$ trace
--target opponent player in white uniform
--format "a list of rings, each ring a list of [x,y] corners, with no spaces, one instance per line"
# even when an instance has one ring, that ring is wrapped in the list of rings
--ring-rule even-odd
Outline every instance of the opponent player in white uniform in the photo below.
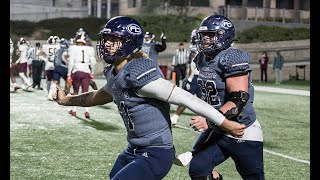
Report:
[[[14,77],[14,67],[15,67],[12,62],[13,50],[14,52],[13,42],[11,38],[10,39],[10,77],[13,84],[14,90],[15,91],[21,88],[18,84],[17,86],[15,75]]]
[[[81,33],[77,33],[77,35],[75,39],[75,45],[69,47],[68,51],[69,53],[69,59],[67,79],[72,85],[74,92],[73,90],[73,95],[78,95],[80,86],[81,86],[81,93],[88,92],[91,80],[93,77],[94,71],[94,67],[96,63],[95,52],[95,50],[93,46],[88,46],[87,44],[86,37],[84,32],[79,32]],[[76,116],[76,108],[74,105],[73,110],[69,111],[70,115]],[[87,106],[86,108],[85,117],[90,118],[89,112],[89,108]]]
[[[56,51],[60,48],[60,43],[59,45],[60,39],[58,36],[50,36],[47,41],[47,44],[44,44],[42,47],[42,51],[39,52],[38,55],[43,61],[44,59],[45,65],[46,80],[47,86],[48,96],[47,96],[49,100],[53,100],[49,93],[51,84],[52,83],[54,68],[54,64],[53,64]]]
[[[32,84],[27,77],[28,65],[28,51],[29,47],[25,38],[20,38],[18,50],[19,50],[19,59],[14,63],[17,64],[19,63],[19,75],[20,77],[23,81],[25,85],[28,85],[25,87],[23,86],[22,88],[26,90],[32,90]]]

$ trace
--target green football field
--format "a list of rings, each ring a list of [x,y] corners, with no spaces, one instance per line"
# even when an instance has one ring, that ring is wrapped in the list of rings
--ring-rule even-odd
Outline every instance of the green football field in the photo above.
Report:
[[[94,107],[90,107],[91,120],[84,118],[85,108],[77,107],[77,117],[72,117],[67,113],[68,108],[51,101],[47,100],[45,91],[36,90],[32,92],[20,91],[10,93],[10,179],[17,180],[30,180],[41,179],[45,180],[70,179],[84,180],[93,179],[97,180],[106,179],[117,156],[127,145],[125,127],[114,103]],[[256,91],[254,105],[258,120],[263,128],[264,138],[264,152],[265,174],[266,179],[293,180],[310,179],[310,96],[291,95],[261,92]],[[173,128],[174,143],[178,154],[191,150],[192,146],[199,134],[189,127],[189,118],[194,115],[191,111],[186,110],[179,120],[178,125]],[[241,180],[236,170],[233,160],[229,159],[214,169],[222,174],[225,180]],[[188,167],[181,167],[173,165],[165,180],[189,180]],[[96,79],[99,88],[104,83],[104,79]],[[175,112],[176,106],[171,105],[171,114]]]

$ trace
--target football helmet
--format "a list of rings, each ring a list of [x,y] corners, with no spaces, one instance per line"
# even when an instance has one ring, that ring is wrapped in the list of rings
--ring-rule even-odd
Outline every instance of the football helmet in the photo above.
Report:
[[[191,33],[190,40],[191,45],[195,45],[196,43],[196,38],[197,34],[195,33],[197,33],[197,29],[193,29]]]
[[[19,41],[19,45],[26,44],[27,44],[27,40],[25,38],[21,37]]]
[[[63,48],[68,48],[69,47],[69,43],[67,39],[63,38],[61,38],[60,41],[60,47]]]
[[[146,32],[144,36],[144,43],[150,43],[154,40],[155,36],[154,33],[150,32]]]
[[[97,46],[96,46],[98,57],[102,59],[109,64],[113,64],[114,62],[121,61],[128,57],[132,54],[138,51],[142,48],[143,38],[143,29],[139,23],[135,20],[129,17],[123,16],[116,16],[109,20],[105,25],[103,29],[99,32]],[[115,53],[111,53],[109,49],[106,45],[108,38],[112,39],[116,38],[120,40],[121,46],[117,49]]]
[[[83,28],[79,28],[77,32],[76,31],[76,36],[82,34],[80,33],[84,33],[85,37],[88,37],[88,35],[87,31]]]
[[[232,22],[227,18],[221,15],[213,15],[205,18],[201,23],[196,33],[196,42],[197,48],[199,52],[210,53],[223,50],[229,48],[234,40],[235,32],[235,28]]]
[[[77,43],[81,43],[86,44],[87,43],[85,33],[84,31],[80,32],[77,32],[77,34],[75,38],[75,42]]]
[[[55,43],[59,43],[61,41],[59,37],[57,36],[53,36],[53,37],[55,41]]]

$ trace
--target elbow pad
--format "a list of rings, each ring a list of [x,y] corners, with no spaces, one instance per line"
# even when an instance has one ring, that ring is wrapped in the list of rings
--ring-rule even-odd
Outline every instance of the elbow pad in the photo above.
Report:
[[[241,90],[237,92],[234,92],[234,91],[230,93],[230,101],[231,101],[236,104],[236,107],[234,107],[229,110],[225,113],[226,118],[230,120],[236,121],[238,122],[241,118],[241,113],[244,107],[248,101],[250,96],[247,92]]]

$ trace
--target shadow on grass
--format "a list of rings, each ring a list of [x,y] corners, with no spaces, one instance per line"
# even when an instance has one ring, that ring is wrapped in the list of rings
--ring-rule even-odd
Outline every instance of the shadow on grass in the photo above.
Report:
[[[77,119],[81,120],[83,124],[94,128],[98,130],[107,131],[116,131],[120,129],[119,127],[111,124],[105,123],[100,122],[92,119],[86,119],[76,116]]]
[[[104,105],[99,105],[98,107],[105,109],[113,109],[109,107]]]

